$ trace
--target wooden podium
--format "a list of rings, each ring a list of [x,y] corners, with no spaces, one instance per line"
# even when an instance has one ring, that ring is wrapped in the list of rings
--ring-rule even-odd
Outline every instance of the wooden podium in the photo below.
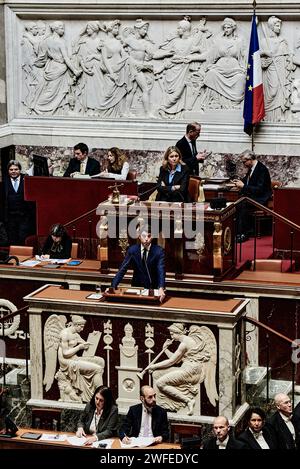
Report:
[[[159,297],[154,290],[149,290],[137,287],[126,288],[122,288],[114,289],[112,287],[102,294],[106,301],[125,302],[134,302],[151,304],[160,303]]]
[[[134,222],[145,223],[150,226],[153,237],[165,249],[166,259],[166,272],[173,272],[178,279],[199,277],[216,281],[221,280],[235,265],[235,206],[228,203],[226,208],[219,210],[211,210],[208,204],[202,204],[198,203],[186,204],[177,203],[172,205],[165,202],[137,202],[131,205],[121,204],[113,204],[108,201],[104,201],[97,207],[97,213],[100,217],[101,259],[101,272],[106,275],[111,268],[118,269],[126,253],[127,248],[136,242],[137,232],[134,232],[135,237],[131,236]],[[193,227],[194,233],[193,237],[187,238],[186,233],[186,227],[188,223]],[[199,232],[196,228],[201,225]]]

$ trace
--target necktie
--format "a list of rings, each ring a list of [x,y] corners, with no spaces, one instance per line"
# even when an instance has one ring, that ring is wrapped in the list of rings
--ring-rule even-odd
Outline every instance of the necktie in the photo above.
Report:
[[[150,413],[147,411],[146,410],[144,417],[144,427],[143,436],[145,437],[149,437],[150,435]]]
[[[247,174],[247,179],[246,182],[248,186],[249,182],[251,175],[251,169],[250,169]]]
[[[80,174],[84,174],[85,173],[84,166],[85,166],[84,162],[81,162],[80,165]]]
[[[197,154],[196,143],[195,141],[191,141],[192,149],[193,156],[196,156]]]
[[[147,264],[145,263],[147,263],[147,258],[148,250],[145,248],[144,247],[143,254],[143,258],[142,256],[143,263]]]
[[[19,183],[18,179],[14,179],[16,180],[13,180],[14,191],[16,192],[18,191]]]

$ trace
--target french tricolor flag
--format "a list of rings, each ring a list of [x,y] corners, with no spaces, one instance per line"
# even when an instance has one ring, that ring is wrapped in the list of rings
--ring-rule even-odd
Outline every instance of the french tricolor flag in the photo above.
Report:
[[[244,120],[244,130],[248,135],[252,134],[254,125],[261,121],[265,117],[264,100],[261,63],[257,30],[255,13],[253,14],[251,32],[247,71],[244,104],[244,110],[243,114]]]

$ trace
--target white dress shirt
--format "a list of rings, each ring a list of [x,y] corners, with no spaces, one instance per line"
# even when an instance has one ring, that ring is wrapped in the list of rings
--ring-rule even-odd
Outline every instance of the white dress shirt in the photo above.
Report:
[[[296,437],[295,430],[293,423],[292,424],[291,417],[293,416],[288,417],[283,414],[284,413],[279,412],[280,414],[280,415],[288,428],[292,435],[294,440],[295,440]]]
[[[258,432],[254,432],[250,427],[249,429],[256,441],[262,449],[270,449],[269,446],[266,441],[263,435],[263,433],[262,431]]]
[[[138,436],[141,437],[153,437],[152,426],[152,413],[150,412],[143,406],[142,411],[142,416],[140,432]]]
[[[227,444],[229,440],[229,435],[227,435],[227,437],[222,441],[221,441],[217,439],[216,443],[218,447],[218,449],[226,449]]]

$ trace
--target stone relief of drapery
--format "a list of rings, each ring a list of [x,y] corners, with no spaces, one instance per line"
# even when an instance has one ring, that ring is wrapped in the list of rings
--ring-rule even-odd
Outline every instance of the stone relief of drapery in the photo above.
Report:
[[[207,110],[232,109],[241,110],[243,105],[248,39],[239,24],[232,18],[226,18],[219,24],[207,24],[206,17],[196,21],[186,16],[177,22],[177,26],[162,28],[162,38],[156,33],[157,24],[140,18],[129,25],[125,20],[104,21],[100,20],[83,23],[80,31],[76,34],[73,23],[32,21],[24,24],[24,30],[20,39],[21,50],[22,90],[21,101],[25,115],[56,116],[87,116],[119,118],[129,116],[169,119],[183,117],[189,112],[199,112]],[[288,119],[295,68],[297,63],[293,64],[293,59],[287,39],[281,36],[281,20],[271,16],[267,23],[259,24],[266,106],[266,120],[276,122]]]

